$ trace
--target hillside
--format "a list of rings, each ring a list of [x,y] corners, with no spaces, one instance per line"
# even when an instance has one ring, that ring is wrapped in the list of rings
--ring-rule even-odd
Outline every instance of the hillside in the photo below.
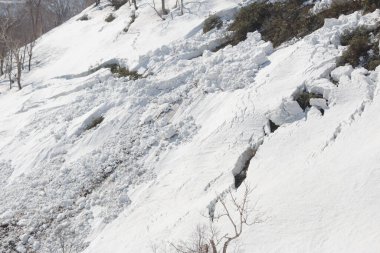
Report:
[[[0,80],[0,252],[82,252],[86,253],[173,252],[171,244],[190,238],[198,224],[208,224],[207,214],[222,208],[216,201],[232,187],[234,196],[242,196],[245,187],[234,189],[236,175],[247,169],[245,182],[254,189],[249,199],[254,208],[251,215],[261,221],[245,228],[237,243],[237,252],[290,252],[380,252],[380,133],[380,117],[379,67],[371,72],[361,67],[337,66],[337,60],[348,47],[341,45],[340,36],[361,26],[374,27],[380,19],[380,11],[342,15],[337,19],[326,19],[323,27],[304,37],[286,42],[276,48],[257,31],[248,34],[247,39],[234,46],[225,44],[229,26],[240,8],[254,1],[228,0],[204,0],[187,3],[183,16],[172,0],[167,3],[172,12],[162,21],[147,1],[142,0],[137,11],[127,4],[116,10],[103,0],[98,8],[93,6],[40,38],[36,45],[32,71],[24,73],[22,90],[10,89],[5,77]],[[204,21],[211,13],[222,17],[223,26],[204,34],[202,30]],[[320,94],[310,100],[307,108],[302,108],[297,101],[304,94]],[[217,225],[222,234],[232,229],[229,221],[221,220]],[[110,71],[116,63],[129,73],[122,77]],[[315,8],[323,8],[329,1],[319,1]],[[111,22],[104,21],[111,12],[115,19]]]

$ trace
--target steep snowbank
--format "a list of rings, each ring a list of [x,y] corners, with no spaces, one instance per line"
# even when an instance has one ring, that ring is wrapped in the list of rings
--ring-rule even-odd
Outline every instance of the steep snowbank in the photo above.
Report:
[[[36,47],[37,66],[24,78],[25,88],[21,91],[7,91],[5,82],[1,83],[0,106],[0,188],[3,193],[0,199],[0,227],[1,249],[6,252],[12,247],[10,239],[20,253],[32,248],[38,252],[59,252],[59,239],[87,253],[106,252],[151,252],[153,243],[163,250],[165,244],[188,238],[197,224],[207,222],[201,213],[207,213],[217,195],[234,184],[234,175],[240,166],[242,154],[251,148],[257,151],[248,168],[247,182],[256,188],[251,201],[258,201],[258,208],[266,217],[265,222],[246,228],[240,241],[242,252],[376,252],[380,249],[379,214],[380,144],[377,130],[380,124],[376,116],[379,108],[379,71],[335,69],[335,61],[345,48],[339,46],[339,34],[363,24],[373,24],[380,19],[380,11],[364,16],[358,13],[327,21],[324,27],[303,39],[275,50],[256,33],[249,34],[248,39],[236,46],[228,46],[216,52],[211,52],[224,42],[225,29],[203,35],[200,26],[209,12],[221,12],[228,19],[234,12],[240,0],[219,0],[188,4],[185,15],[180,16],[177,11],[162,22],[146,2],[141,4],[135,21],[125,34],[122,30],[129,25],[131,10],[127,4],[115,12],[117,18],[109,24],[103,20],[112,10],[103,3],[100,9],[91,8],[43,37]],[[145,78],[134,81],[115,77],[106,69],[102,68],[94,73],[90,69],[108,61],[117,61],[144,74]],[[296,95],[305,90],[322,94],[324,99],[312,101],[312,107],[304,112],[295,101]],[[268,119],[281,126],[273,134],[269,130]],[[90,21],[76,20],[85,13],[89,15]],[[329,78],[332,70],[336,85]],[[101,123],[89,129],[97,120]],[[229,229],[227,222],[222,228]]]

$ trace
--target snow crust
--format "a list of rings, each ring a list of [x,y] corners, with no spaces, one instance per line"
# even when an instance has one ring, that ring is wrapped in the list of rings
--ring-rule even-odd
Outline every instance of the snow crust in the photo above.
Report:
[[[91,8],[41,38],[36,47],[36,65],[31,72],[25,74],[23,91],[8,90],[6,81],[0,81],[0,228],[1,248],[4,252],[11,239],[20,253],[30,249],[40,252],[59,252],[58,242],[61,237],[84,253],[152,252],[152,244],[163,252],[168,243],[186,239],[198,223],[208,223],[203,216],[215,202],[215,198],[234,184],[234,176],[245,152],[251,149],[257,150],[248,169],[246,182],[256,187],[252,199],[266,218],[263,223],[246,228],[239,243],[242,252],[378,252],[380,248],[380,200],[379,69],[371,72],[346,66],[335,68],[336,59],[345,49],[339,45],[339,37],[345,30],[376,23],[380,17],[379,11],[365,15],[358,13],[326,21],[324,27],[303,39],[274,50],[270,42],[264,42],[258,32],[251,33],[245,42],[215,51],[225,40],[226,28],[202,34],[202,21],[211,13],[219,13],[227,24],[241,3],[237,0],[209,0],[188,4],[184,16],[175,11],[163,22],[145,2],[136,13],[136,21],[130,24],[131,9],[127,4],[114,13],[118,18],[108,24],[103,19],[113,10],[103,2],[99,8]],[[143,79],[116,78],[107,68],[90,71],[107,62],[117,62],[144,75]],[[312,107],[303,111],[294,98],[303,90],[320,94],[324,98],[310,100]],[[280,126],[274,133],[269,133],[268,119]],[[77,20],[85,12],[90,16],[89,22]],[[105,119],[92,128],[87,127],[101,117]],[[221,229],[231,229],[226,222]]]

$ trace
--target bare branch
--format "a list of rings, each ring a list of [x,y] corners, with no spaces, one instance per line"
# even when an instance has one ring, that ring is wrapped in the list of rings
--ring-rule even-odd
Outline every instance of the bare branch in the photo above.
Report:
[[[230,244],[238,238],[240,237],[243,232],[243,227],[259,223],[263,221],[259,216],[262,214],[254,213],[254,209],[249,208],[249,202],[250,196],[253,190],[244,182],[245,188],[241,199],[237,197],[230,187],[224,194],[217,197],[217,203],[220,203],[221,213],[214,215],[210,223],[208,230],[206,230],[204,226],[197,226],[195,232],[189,241],[182,241],[178,244],[170,244],[177,253],[227,253]],[[233,228],[233,233],[224,233],[221,237],[214,223],[222,222],[220,221],[224,218]],[[254,214],[252,224],[247,220]],[[219,250],[218,248],[220,244],[221,248]]]

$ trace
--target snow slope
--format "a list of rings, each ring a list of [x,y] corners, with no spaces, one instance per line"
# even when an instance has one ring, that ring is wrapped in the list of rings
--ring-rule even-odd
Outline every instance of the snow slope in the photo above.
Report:
[[[216,197],[234,184],[234,175],[240,170],[247,151],[258,150],[249,165],[246,182],[255,188],[251,200],[264,218],[263,222],[246,228],[239,242],[241,252],[378,252],[380,248],[379,216],[380,198],[380,144],[378,112],[379,108],[379,69],[373,72],[345,67],[335,68],[335,61],[345,48],[339,46],[339,36],[344,30],[376,23],[380,17],[379,11],[364,16],[358,13],[326,21],[324,27],[303,39],[286,44],[275,50],[256,32],[249,35],[247,41],[212,52],[224,42],[225,29],[202,34],[202,23],[209,13],[219,12],[226,24],[241,3],[237,0],[211,0],[188,4],[184,16],[177,10],[163,22],[146,2],[142,2],[135,21],[130,25],[131,9],[127,4],[114,13],[118,17],[109,24],[103,20],[113,10],[103,2],[99,8],[91,8],[42,37],[36,46],[35,68],[24,76],[24,90],[9,90],[5,81],[0,82],[0,190],[0,247],[2,252],[10,252],[13,247],[19,252],[62,252],[60,242],[64,241],[67,247],[88,253],[152,252],[152,244],[159,252],[170,251],[167,244],[188,238],[198,224],[208,223],[204,216],[215,203]],[[116,77],[107,69],[90,70],[107,63],[117,62],[143,74],[144,78],[135,81]],[[323,94],[324,99],[312,101],[313,106],[305,113],[293,99],[303,89]],[[268,119],[281,126],[273,134],[269,130]],[[218,224],[224,232],[230,229],[228,222]],[[85,13],[91,18],[87,21],[77,20]],[[89,129],[93,122],[102,118],[101,124]],[[235,193],[238,197],[243,189],[239,188]]]

